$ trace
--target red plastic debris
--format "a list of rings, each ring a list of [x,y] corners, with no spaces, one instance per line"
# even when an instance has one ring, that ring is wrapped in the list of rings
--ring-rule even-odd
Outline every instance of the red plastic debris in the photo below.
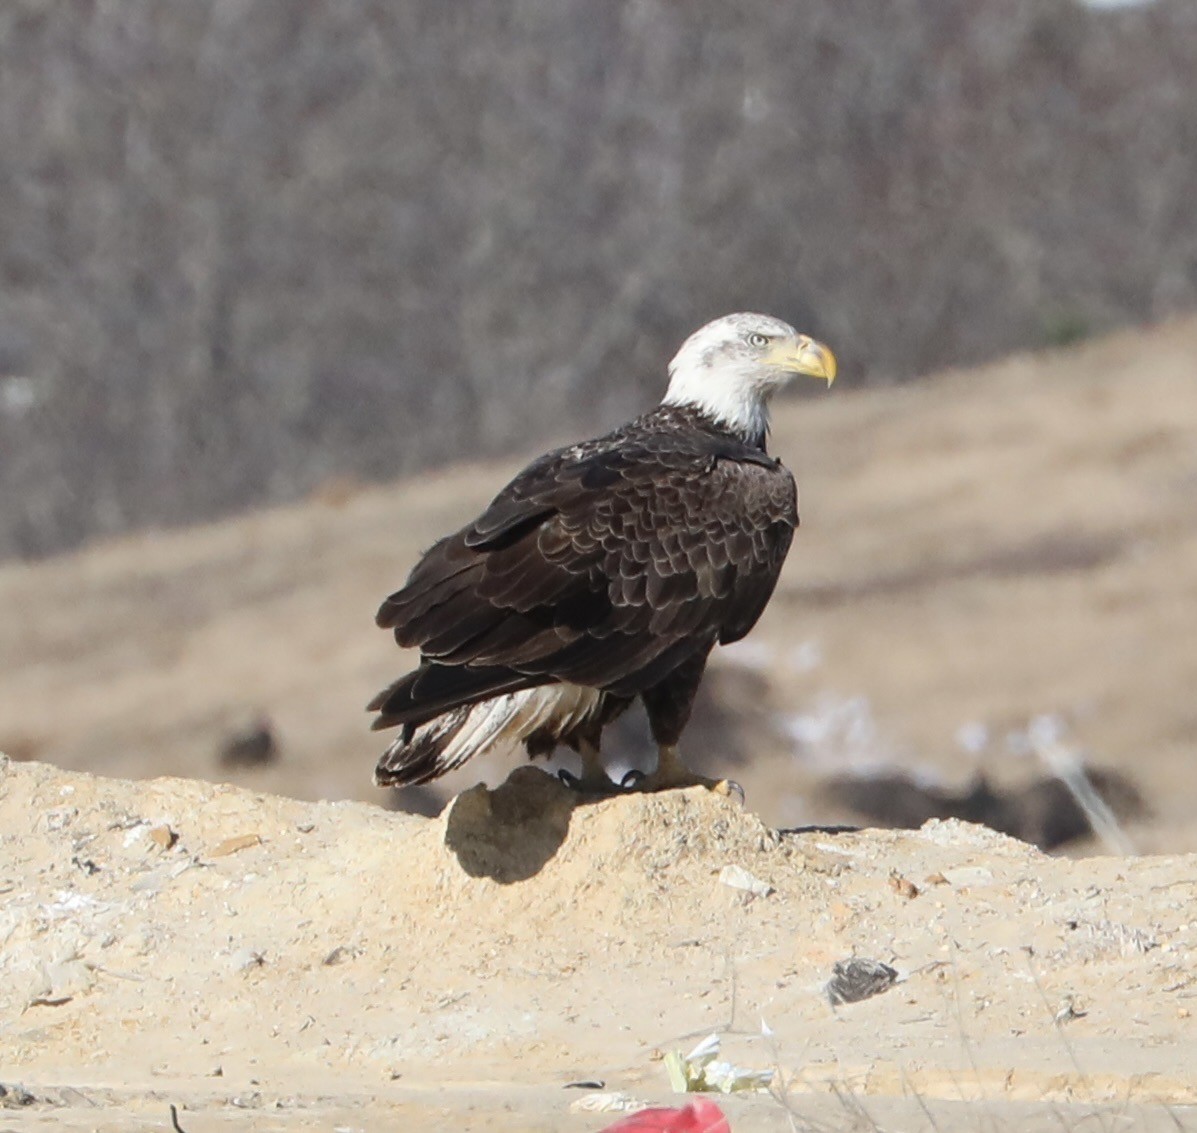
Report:
[[[729,1122],[720,1107],[713,1102],[700,1098],[681,1108],[653,1108],[642,1110],[602,1129],[599,1133],[731,1133]]]

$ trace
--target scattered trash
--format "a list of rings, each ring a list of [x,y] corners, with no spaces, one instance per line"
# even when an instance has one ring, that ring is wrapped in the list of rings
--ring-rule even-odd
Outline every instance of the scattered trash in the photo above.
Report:
[[[982,722],[976,721],[971,721],[960,726],[957,730],[954,737],[959,747],[968,754],[975,757],[981,755],[990,744],[990,732],[988,726]]]
[[[726,1116],[717,1104],[707,1099],[697,1099],[682,1108],[646,1108],[603,1129],[599,1133],[730,1133],[730,1125]]]
[[[885,992],[899,980],[898,972],[887,964],[864,958],[853,958],[834,964],[832,979],[827,983],[826,991],[829,1001],[833,1006],[857,1002]]]
[[[735,865],[725,865],[721,871],[718,878],[719,882],[726,886],[743,891],[755,897],[764,897],[774,892],[773,887],[757,878],[741,866]]]
[[[1062,730],[1043,723],[1051,718],[1037,717],[1028,732],[1033,749],[1043,763],[1057,778],[1051,784],[1057,795],[1067,791],[1067,799],[1061,798],[1056,807],[1078,812],[1077,819],[1086,831],[1091,830],[1112,854],[1133,856],[1136,848],[1118,824],[1119,817],[1136,817],[1144,811],[1142,800],[1129,782],[1112,773],[1088,772],[1079,752],[1061,743],[1057,734]]]
[[[773,1069],[755,1070],[736,1066],[718,1058],[721,1042],[719,1034],[711,1034],[686,1055],[673,1051],[665,1056],[664,1062],[673,1090],[678,1093],[701,1092],[717,1092],[722,1093],[767,1091],[775,1075]]]
[[[1066,996],[1054,1016],[1054,1022],[1058,1025],[1084,1017],[1089,1013],[1078,1008],[1072,996]]]
[[[71,1002],[75,998],[91,990],[95,982],[93,969],[75,953],[58,960],[40,964],[25,1009],[36,1006],[55,1007]]]
[[[48,1007],[55,1007],[64,1005],[71,1002],[75,996],[69,994],[65,994],[56,996],[48,993],[44,995],[37,995],[28,1001],[27,1007],[43,1006]]]
[[[570,1112],[623,1113],[635,1113],[649,1108],[649,1103],[622,1092],[592,1093],[571,1103]]]
[[[741,640],[720,650],[720,660],[758,672],[775,674],[780,667],[788,668],[791,672],[801,675],[811,672],[823,663],[823,652],[819,643],[812,639],[807,639],[794,646],[783,651],[765,641],[755,640]]]
[[[1127,957],[1144,954],[1160,946],[1159,940],[1149,932],[1139,928],[1105,919],[1094,921],[1074,919],[1065,922],[1065,927],[1077,936],[1070,942],[1070,952],[1090,960],[1103,959],[1112,955]]]
[[[33,1094],[20,1085],[5,1085],[0,1082],[0,1107],[7,1108],[22,1108],[36,1104],[38,1100]]]
[[[1068,724],[1060,714],[1054,713],[1044,713],[1035,716],[1029,722],[1026,733],[1033,749],[1061,743],[1068,732]]]
[[[946,867],[939,873],[946,883],[956,889],[990,885],[994,884],[994,876],[991,870],[985,867],[975,866]]]
[[[744,667],[756,671],[767,672],[772,670],[776,663],[776,652],[772,646],[766,642],[754,639],[742,639],[719,650],[720,660]]]
[[[128,816],[109,826],[109,830],[124,830],[122,844],[125,849],[129,849],[146,836],[149,828],[149,823],[144,819],[132,816]]]
[[[95,915],[113,908],[110,903],[99,900],[86,894],[71,890],[61,890],[55,893],[55,900],[41,906],[42,911],[49,920],[73,919],[81,915]]]
[[[266,965],[265,955],[260,951],[250,948],[243,948],[234,953],[231,957],[231,963],[235,971],[249,971]]]
[[[863,696],[844,698],[832,693],[826,693],[817,697],[809,711],[784,716],[780,722],[783,730],[793,741],[804,764],[813,767],[823,766],[841,768],[847,765],[876,766],[879,754],[885,754],[888,749],[874,720],[869,699]]]
[[[856,812],[872,822],[897,828],[916,829],[931,819],[958,819],[983,825],[1048,851],[1090,834],[1095,828],[1068,786],[1057,777],[1042,778],[1009,790],[994,787],[982,774],[960,792],[926,785],[903,773],[870,776],[838,775],[823,784],[819,793],[827,802]],[[1126,777],[1114,771],[1091,769],[1081,771],[1091,794],[1104,801],[1107,811],[1120,818],[1140,817],[1146,810],[1140,793]]]
[[[227,856],[246,848],[261,844],[262,838],[257,833],[230,837],[225,839],[210,851],[208,856],[213,858]]]
[[[53,832],[62,830],[71,825],[78,814],[78,807],[64,807],[46,811],[42,817],[45,831]]]

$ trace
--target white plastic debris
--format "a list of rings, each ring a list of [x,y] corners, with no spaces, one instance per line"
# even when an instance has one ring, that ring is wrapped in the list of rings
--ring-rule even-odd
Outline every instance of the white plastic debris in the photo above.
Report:
[[[940,870],[940,874],[954,889],[993,885],[995,881],[993,872],[985,866],[961,866],[959,867],[946,867]]]
[[[775,1073],[772,1069],[760,1070],[740,1067],[718,1058],[721,1042],[719,1034],[712,1034],[698,1044],[688,1055],[675,1051],[665,1056],[665,1065],[673,1090],[678,1093],[701,1092],[735,1093],[768,1091]]]
[[[1041,721],[1055,721],[1058,717],[1036,717],[1029,732],[1032,746],[1043,764],[1063,783],[1085,815],[1091,828],[1111,853],[1120,856],[1133,856],[1137,853],[1134,845],[1122,829],[1111,807],[1096,789],[1086,772],[1080,752],[1065,745],[1052,737],[1062,732],[1063,726],[1053,728]]]
[[[634,1113],[649,1107],[648,1102],[621,1092],[599,1092],[585,1095],[570,1104],[570,1112],[623,1113]]]
[[[768,671],[774,669],[776,652],[772,645],[763,641],[741,639],[741,640],[722,648],[718,654],[720,661],[729,661],[736,665],[755,671]]]
[[[764,897],[774,892],[773,886],[757,878],[747,870],[738,865],[730,864],[723,867],[717,880],[723,885],[746,892],[757,897]]]
[[[247,972],[265,966],[266,960],[264,952],[246,947],[233,953],[230,957],[230,963],[234,971]]]
[[[817,641],[808,639],[791,649],[785,658],[791,669],[797,673],[802,674],[809,672],[819,667],[823,662],[823,655],[821,647]]]
[[[783,715],[779,721],[780,726],[794,744],[794,754],[811,768],[832,767],[841,772],[845,767],[856,768],[873,766],[889,754],[889,745],[883,740],[873,715],[870,702],[866,696],[843,697],[826,691],[816,697],[804,712]]]
[[[985,723],[978,721],[970,721],[959,726],[954,737],[957,744],[963,751],[974,757],[982,754],[990,743],[990,732],[988,727]]]
[[[40,963],[37,974],[31,983],[28,1005],[44,1005],[55,1006],[63,1004],[91,990],[95,982],[95,977],[90,966],[83,962],[77,953],[72,952],[59,959]]]
[[[1043,713],[1032,718],[1027,729],[1028,738],[1034,748],[1061,743],[1066,735],[1068,730],[1067,724],[1063,717],[1056,713]]]

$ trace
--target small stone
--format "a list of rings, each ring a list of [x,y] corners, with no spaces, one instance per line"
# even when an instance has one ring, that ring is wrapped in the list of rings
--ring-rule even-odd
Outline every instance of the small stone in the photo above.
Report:
[[[227,838],[222,841],[209,852],[209,856],[214,858],[230,855],[244,849],[261,844],[261,836],[255,833],[251,833]]]
[[[857,1002],[885,992],[898,981],[898,972],[887,964],[864,958],[854,958],[834,964],[833,975],[826,988],[828,999],[832,1006]]]
[[[898,895],[908,899],[914,899],[919,895],[920,891],[914,883],[894,870],[889,876],[889,885]]]
[[[148,832],[149,837],[161,850],[170,850],[178,840],[178,834],[165,824],[152,827]]]

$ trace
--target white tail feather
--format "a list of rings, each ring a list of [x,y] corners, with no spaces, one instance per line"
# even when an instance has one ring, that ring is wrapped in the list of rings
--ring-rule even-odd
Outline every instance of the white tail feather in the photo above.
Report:
[[[384,785],[426,781],[459,766],[468,759],[503,745],[511,747],[534,736],[560,739],[586,723],[588,717],[603,710],[604,694],[599,690],[571,684],[554,684],[501,695],[469,706],[453,709],[415,729],[409,739],[399,739],[387,750],[379,764],[375,780]]]

